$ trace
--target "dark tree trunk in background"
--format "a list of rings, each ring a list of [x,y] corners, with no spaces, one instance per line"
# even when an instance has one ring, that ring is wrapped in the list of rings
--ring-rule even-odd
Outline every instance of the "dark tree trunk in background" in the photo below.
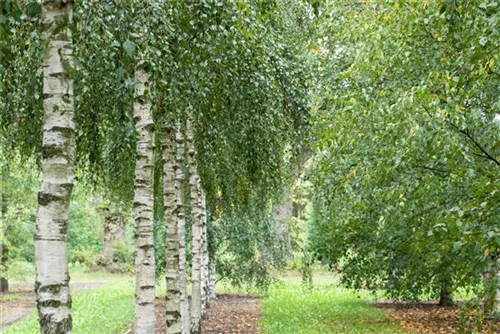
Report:
[[[440,306],[452,306],[453,304],[453,293],[451,285],[447,283],[443,283],[441,286],[440,296],[439,303]]]
[[[104,246],[103,255],[105,260],[107,264],[111,264],[113,262],[114,250],[113,248],[116,243],[126,243],[125,232],[125,221],[124,217],[120,214],[116,212],[112,212],[108,211],[106,214],[104,224]]]
[[[0,217],[4,226],[6,226],[6,218],[8,207],[8,197],[4,190],[1,194],[1,210]],[[8,249],[6,243],[0,243],[0,263],[2,271],[6,271],[7,269],[8,253]],[[7,292],[9,289],[8,281],[6,277],[0,275],[0,292]],[[7,169],[5,166],[2,170],[2,189],[3,189],[6,181],[7,175]]]

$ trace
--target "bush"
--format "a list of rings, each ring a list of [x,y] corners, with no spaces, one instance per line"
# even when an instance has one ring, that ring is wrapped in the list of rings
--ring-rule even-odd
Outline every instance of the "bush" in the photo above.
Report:
[[[117,242],[113,244],[113,263],[124,264],[132,264],[134,260],[134,253],[132,247],[128,246],[126,243],[122,242]]]
[[[12,280],[27,283],[32,281],[35,274],[35,268],[33,264],[25,261],[13,261],[8,264],[7,268],[5,277],[10,281]]]
[[[72,262],[77,262],[91,268],[96,266],[98,261],[98,256],[94,252],[87,250],[78,250],[73,253],[72,260]]]

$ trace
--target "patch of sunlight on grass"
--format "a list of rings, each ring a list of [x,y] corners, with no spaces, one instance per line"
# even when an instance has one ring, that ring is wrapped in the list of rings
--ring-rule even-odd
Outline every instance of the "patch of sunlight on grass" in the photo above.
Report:
[[[128,277],[118,276],[111,277],[107,276],[108,284],[102,286],[98,288],[73,293],[73,333],[77,334],[116,333],[123,333],[126,324],[133,321],[134,313],[134,287],[133,282]],[[24,320],[1,331],[2,334],[32,334],[39,333],[37,314],[33,315]]]
[[[262,312],[264,317],[261,323],[264,334],[288,334],[292,333],[309,334],[339,333],[348,334],[364,334],[368,333],[387,334],[404,333],[401,329],[387,318],[382,311],[369,305],[374,297],[366,292],[353,292],[338,286],[338,278],[331,274],[319,272],[314,274],[314,288],[310,290],[304,289],[300,284],[300,276],[289,272],[281,279],[283,283],[272,287],[263,300]]]

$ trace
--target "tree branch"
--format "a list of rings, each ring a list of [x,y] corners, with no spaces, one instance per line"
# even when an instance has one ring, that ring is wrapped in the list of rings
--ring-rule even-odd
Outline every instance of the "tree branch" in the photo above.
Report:
[[[451,174],[451,170],[447,169],[446,169],[431,167],[424,165],[420,165],[415,164],[411,165],[415,168],[424,169],[424,170],[428,170],[434,173],[439,173],[443,175],[448,176]]]
[[[500,167],[500,163],[495,157],[488,153],[480,143],[473,137],[468,129],[463,130],[459,128],[459,127],[449,120],[445,120],[449,125],[468,138],[483,154],[472,153],[475,155],[494,162],[496,165]],[[426,107],[421,102],[421,105],[424,110],[429,116],[429,117],[433,118],[433,116]]]
[[[469,130],[467,129],[463,130],[461,129],[450,121],[447,121],[449,124],[462,134],[472,141],[472,142],[483,154],[484,155],[480,155],[474,154],[476,155],[492,161],[498,166],[500,167],[500,163],[497,159],[487,152],[479,142],[471,135]]]

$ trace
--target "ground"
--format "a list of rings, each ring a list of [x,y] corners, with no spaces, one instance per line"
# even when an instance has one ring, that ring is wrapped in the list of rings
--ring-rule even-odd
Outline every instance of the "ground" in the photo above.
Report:
[[[409,332],[413,331],[420,334],[460,334],[460,306],[456,305],[448,307],[441,307],[434,303],[421,303],[415,304],[403,303],[385,302],[375,304],[375,306],[383,310],[390,318],[399,323],[402,328]],[[483,334],[500,333],[500,322],[490,324],[481,330],[475,329],[475,320],[473,316],[469,316],[466,322],[468,326],[474,334]]]
[[[202,322],[202,334],[363,334],[367,333],[380,334],[459,334],[460,306],[441,308],[433,303],[410,304],[406,303],[381,302],[368,293],[356,293],[340,287],[335,277],[327,273],[316,273],[312,291],[301,286],[299,275],[289,273],[281,276],[281,283],[273,285],[265,295],[243,294],[243,290],[221,286],[220,295],[212,301]],[[72,285],[74,308],[74,334],[121,333],[132,333],[134,283],[133,277],[112,275],[97,276],[91,274],[75,276]],[[33,334],[39,332],[35,312],[35,298],[30,284],[14,284],[10,293],[0,294],[0,323],[3,327],[2,334]],[[157,333],[164,333],[164,285],[158,289],[157,308]],[[494,329],[470,332],[476,334],[500,333],[500,322],[496,322]],[[474,325],[474,318],[469,318],[469,324]]]
[[[4,293],[0,293],[0,330],[31,315],[34,311],[36,306],[36,298],[33,285],[29,284],[11,284],[9,292]],[[75,283],[71,284],[71,291],[75,292],[89,289],[96,288],[106,283],[104,280],[99,282]]]
[[[201,323],[202,334],[260,334],[259,323],[261,315],[261,297],[254,295],[232,294],[219,295],[215,300],[212,300]],[[165,333],[165,307],[163,298],[158,298],[156,308],[156,318],[157,320],[156,333]]]

